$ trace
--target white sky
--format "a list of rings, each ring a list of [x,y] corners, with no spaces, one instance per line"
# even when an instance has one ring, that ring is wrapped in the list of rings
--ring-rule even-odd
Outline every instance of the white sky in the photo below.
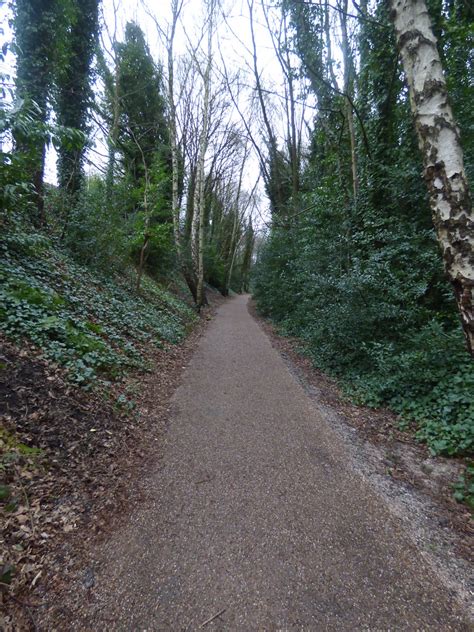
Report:
[[[250,22],[246,0],[235,2],[223,1],[217,20],[217,25],[214,43],[214,64],[216,77],[222,74],[221,54],[229,73],[239,70],[250,73],[244,82],[250,85],[254,85],[253,71],[251,67],[251,41]],[[132,20],[138,23],[144,32],[152,54],[157,62],[162,62],[166,67],[166,52],[155,24],[147,13],[152,12],[165,32],[171,17],[170,0],[163,0],[157,9],[157,3],[152,0],[102,0],[102,10],[105,26],[103,38],[107,42],[109,33],[116,32],[117,39],[122,40],[126,23]],[[254,9],[254,23],[258,52],[258,63],[262,73],[262,81],[267,88],[282,94],[281,84],[283,80],[280,66],[276,58],[271,39],[258,1]],[[190,44],[199,41],[206,18],[205,3],[201,0],[185,0],[175,41],[175,57],[187,54]],[[256,155],[252,151],[244,177],[244,185],[248,190],[252,190],[259,167]],[[258,214],[268,219],[267,202],[261,182],[259,189],[261,203]],[[247,109],[248,93],[240,99],[243,112]],[[236,111],[233,116],[236,121],[240,122],[240,116]],[[283,139],[284,128],[280,131]],[[283,121],[276,119],[277,125]],[[91,173],[96,169],[90,166]],[[100,148],[101,154],[106,152]],[[99,158],[95,155],[94,162]]]
[[[10,103],[12,99],[12,93],[14,86],[12,78],[14,61],[13,54],[8,51],[4,61],[0,61],[0,75],[2,87],[3,89],[0,95],[0,107],[2,103]],[[4,0],[0,0],[0,49],[2,48],[3,44],[12,41],[12,32],[9,25],[9,20],[11,17],[11,12],[7,4]]]
[[[255,83],[252,70],[250,22],[248,11],[247,0],[222,0],[222,7],[219,11],[214,48],[215,76],[222,72],[221,54],[230,73],[241,69],[243,82],[248,84],[247,93],[240,97],[239,103],[243,112],[247,109],[251,88]],[[137,22],[144,32],[155,61],[166,65],[165,49],[158,33],[153,19],[147,14],[147,10],[155,16],[162,29],[166,30],[171,15],[170,0],[102,0],[102,15],[104,26],[102,35],[105,43],[109,42],[108,34],[115,32],[117,40],[122,41],[126,23],[131,20]],[[259,0],[255,0],[254,22],[258,52],[258,63],[264,87],[279,94],[284,95],[282,71],[276,57]],[[205,21],[205,0],[185,0],[175,41],[175,56],[186,55],[189,44],[198,41]],[[85,166],[88,173],[95,173],[98,167],[105,166],[106,150],[103,140],[97,133],[95,151],[90,153],[91,164]],[[0,0],[0,30],[0,42],[12,40],[12,35],[8,26],[8,5]],[[249,161],[244,180],[245,187],[250,190],[259,171],[256,155]],[[49,150],[47,156],[46,179],[52,183],[56,180],[56,156],[54,150]],[[275,117],[275,124],[282,141],[285,133],[283,110],[282,115]],[[10,72],[13,65],[13,57],[10,53],[0,72]],[[268,217],[266,207],[267,203],[261,186],[261,214]],[[313,118],[314,112],[309,108],[304,116],[308,122]],[[282,101],[275,97],[273,106],[277,109],[282,106]],[[235,112],[235,120],[239,121],[241,117]],[[339,56],[337,43],[333,48]]]

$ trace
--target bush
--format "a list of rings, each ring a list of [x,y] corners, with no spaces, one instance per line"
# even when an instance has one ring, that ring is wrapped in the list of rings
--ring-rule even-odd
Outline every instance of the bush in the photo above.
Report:
[[[396,207],[376,210],[372,204],[370,191],[361,192],[357,213],[348,208],[340,191],[328,179],[307,198],[315,205],[310,215],[297,220],[286,228],[273,228],[253,272],[254,294],[259,310],[277,323],[282,333],[299,337],[315,366],[339,378],[346,392],[359,403],[375,407],[387,406],[400,414],[405,423],[414,422],[418,439],[427,443],[433,452],[450,455],[471,453],[474,447],[474,365],[465,350],[463,337],[451,291],[444,278],[437,244],[425,217],[404,209],[408,202],[400,198],[401,184],[397,183]],[[405,177],[410,184],[414,176],[407,167]]]

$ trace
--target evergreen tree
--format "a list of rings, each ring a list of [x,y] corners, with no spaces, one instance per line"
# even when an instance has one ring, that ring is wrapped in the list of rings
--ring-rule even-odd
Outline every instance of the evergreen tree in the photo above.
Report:
[[[73,128],[84,133],[84,140],[88,131],[88,111],[91,104],[92,93],[91,82],[91,65],[97,41],[98,23],[98,0],[71,0],[72,3],[64,53],[56,73],[56,112],[58,121],[61,125]],[[58,175],[60,186],[69,193],[76,194],[80,188],[83,177],[82,165],[86,143],[85,139],[81,146],[75,147],[64,145],[59,148]]]
[[[170,160],[169,149],[169,135],[166,120],[165,101],[163,95],[162,75],[160,69],[155,65],[142,31],[137,24],[130,22],[126,25],[124,42],[117,45],[117,76],[120,111],[118,141],[118,146],[123,158],[123,164],[125,171],[131,178],[134,185],[138,185],[144,176],[145,166],[150,169],[157,158],[163,163],[168,164]]]
[[[30,109],[37,123],[44,124],[48,117],[48,108],[52,85],[56,47],[61,45],[61,29],[58,29],[58,0],[17,0],[14,5],[14,21],[17,62],[16,81],[16,96],[32,105]],[[44,141],[38,138],[28,140],[17,133],[15,140],[18,151],[24,152],[29,164],[28,168],[34,188],[37,213],[33,219],[37,223],[44,223],[44,208],[43,189],[45,150]]]

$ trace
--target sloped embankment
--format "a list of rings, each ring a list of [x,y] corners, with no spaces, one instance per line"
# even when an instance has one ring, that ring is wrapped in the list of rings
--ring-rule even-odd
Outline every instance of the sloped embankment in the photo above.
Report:
[[[77,264],[45,238],[38,235],[16,235],[3,242],[0,269],[0,511],[2,515],[1,578],[0,599],[10,612],[0,624],[1,629],[14,629],[14,616],[34,620],[36,603],[30,603],[30,589],[45,580],[51,582],[58,570],[51,552],[60,541],[80,527],[94,532],[105,528],[108,514],[113,514],[124,502],[133,465],[141,460],[140,448],[143,437],[152,430],[156,421],[140,414],[136,405],[147,373],[152,369],[159,379],[164,410],[187,353],[181,343],[197,321],[194,311],[180,298],[146,277],[139,294],[135,292],[133,272],[120,276],[101,276]]]

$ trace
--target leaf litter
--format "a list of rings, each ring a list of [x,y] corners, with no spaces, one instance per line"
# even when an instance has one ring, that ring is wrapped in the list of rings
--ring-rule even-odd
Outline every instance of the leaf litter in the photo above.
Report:
[[[185,341],[177,345],[167,344],[162,348],[145,351],[154,368],[152,372],[136,372],[102,388],[86,391],[69,381],[66,370],[44,359],[36,346],[26,343],[14,343],[0,335],[0,517],[2,522],[0,549],[0,629],[7,632],[38,629],[38,624],[60,601],[59,596],[81,564],[82,555],[91,540],[103,538],[118,520],[122,520],[131,507],[129,494],[165,426],[169,400],[198,338],[209,319],[208,310]],[[84,587],[94,587],[94,571],[88,568],[84,576]],[[153,401],[148,401],[146,395],[150,381],[153,382]]]

